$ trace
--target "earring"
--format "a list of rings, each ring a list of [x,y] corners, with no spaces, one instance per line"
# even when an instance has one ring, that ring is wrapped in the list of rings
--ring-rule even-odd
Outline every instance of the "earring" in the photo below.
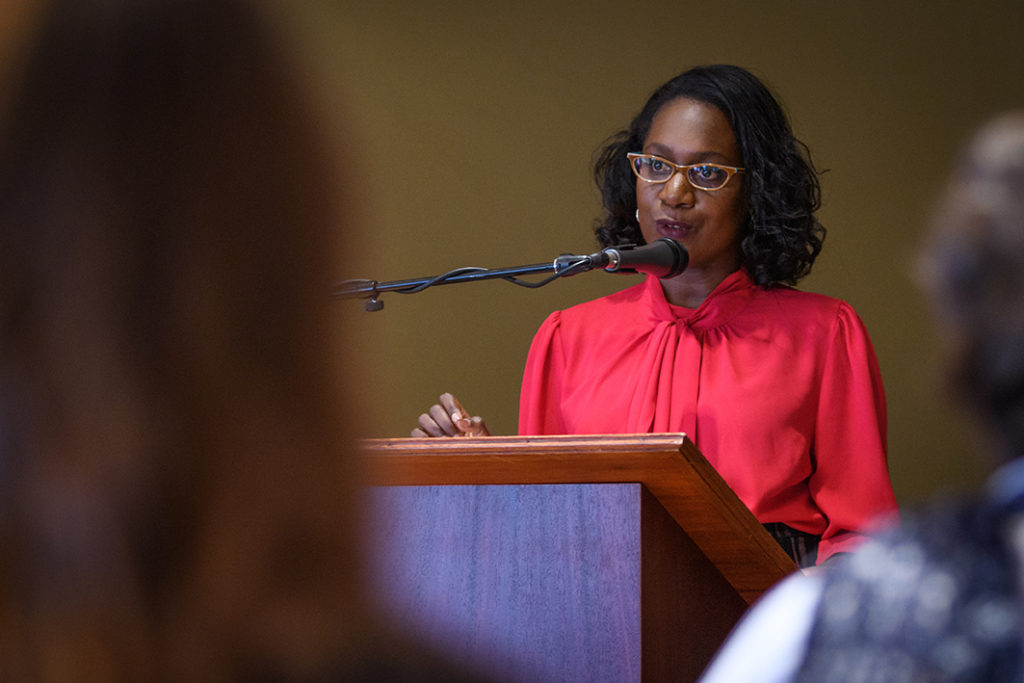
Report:
[[[635,213],[635,217],[638,224],[639,224],[640,219],[639,218],[639,209],[637,209]]]

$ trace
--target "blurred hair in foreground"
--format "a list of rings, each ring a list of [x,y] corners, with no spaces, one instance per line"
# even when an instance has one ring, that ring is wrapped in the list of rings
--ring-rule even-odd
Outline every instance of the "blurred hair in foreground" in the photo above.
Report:
[[[347,422],[339,357],[345,350],[338,310],[330,297],[342,227],[335,159],[264,9],[236,0],[54,0],[46,4],[5,115],[0,144],[0,549],[0,678],[7,680],[103,681],[428,678],[432,665],[379,634],[362,595],[356,521],[359,464],[342,429]]]
[[[930,237],[921,260],[921,274],[943,332],[948,352],[948,375],[953,393],[981,424],[999,461],[1018,457],[1024,444],[1024,111],[1004,114],[983,127],[958,159],[935,216]]]

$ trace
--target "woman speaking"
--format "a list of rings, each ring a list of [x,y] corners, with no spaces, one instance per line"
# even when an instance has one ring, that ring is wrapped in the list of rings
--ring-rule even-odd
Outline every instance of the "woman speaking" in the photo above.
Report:
[[[805,146],[794,137],[787,117],[768,89],[750,72],[732,65],[691,68],[658,88],[626,130],[615,135],[599,155],[594,174],[602,192],[604,212],[595,233],[602,247],[648,243],[665,237],[680,242],[689,253],[689,265],[683,273],[662,279],[649,275],[644,282],[605,297],[550,314],[535,336],[529,353],[521,392],[519,430],[523,435],[685,432],[742,500],[802,567],[819,563],[857,543],[859,533],[874,518],[897,510],[887,470],[885,399],[879,369],[868,334],[852,307],[842,301],[792,288],[812,267],[826,233],[814,214],[820,205],[820,185]],[[487,433],[482,419],[469,416],[449,394],[420,419],[414,437]]]

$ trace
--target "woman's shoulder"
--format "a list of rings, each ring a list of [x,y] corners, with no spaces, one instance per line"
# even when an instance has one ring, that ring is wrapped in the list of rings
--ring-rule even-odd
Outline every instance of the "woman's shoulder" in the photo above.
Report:
[[[786,287],[760,289],[747,311],[746,321],[761,321],[760,325],[767,325],[773,330],[773,334],[788,334],[803,337],[807,340],[816,339],[823,341],[849,337],[868,338],[868,330],[860,316],[849,302],[833,296]]]
[[[592,337],[597,334],[603,334],[612,329],[622,331],[635,327],[630,321],[644,316],[648,306],[643,305],[645,294],[645,283],[641,282],[619,291],[551,312],[544,322],[541,329],[553,334],[557,330],[563,337],[570,336]]]
[[[759,288],[758,299],[767,304],[783,307],[792,313],[820,316],[835,318],[858,317],[854,307],[848,302],[842,299],[820,293],[801,290],[786,286],[776,286],[768,288]]]
[[[604,315],[611,311],[625,307],[635,308],[638,303],[645,297],[646,282],[641,282],[621,290],[577,304],[560,311],[562,319],[583,320]]]

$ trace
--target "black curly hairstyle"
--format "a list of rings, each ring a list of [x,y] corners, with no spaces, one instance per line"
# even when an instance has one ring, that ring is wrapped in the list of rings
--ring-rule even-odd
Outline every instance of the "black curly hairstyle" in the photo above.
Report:
[[[601,247],[645,243],[635,216],[637,206],[635,180],[625,154],[641,150],[655,116],[663,106],[682,97],[702,102],[718,108],[730,120],[742,157],[744,198],[749,214],[740,236],[741,264],[758,286],[793,285],[809,273],[825,238],[825,229],[814,216],[821,203],[820,184],[807,147],[794,136],[786,114],[768,88],[748,70],[732,65],[697,66],[671,79],[655,91],[627,129],[613,135],[598,153],[593,175],[602,193],[604,212],[594,229]]]

